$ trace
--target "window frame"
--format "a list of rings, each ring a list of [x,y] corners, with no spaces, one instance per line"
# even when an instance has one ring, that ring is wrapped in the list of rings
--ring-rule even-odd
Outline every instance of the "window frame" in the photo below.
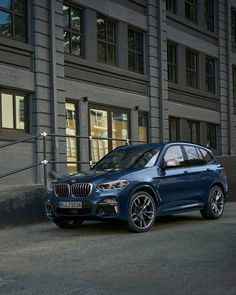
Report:
[[[97,61],[100,63],[106,64],[112,66],[118,66],[118,28],[117,21],[100,13],[97,13],[96,18],[96,29],[97,47]],[[99,17],[104,19],[105,21],[105,40],[98,37],[98,34],[97,21]],[[115,26],[115,42],[112,42],[108,40],[108,22],[110,22],[114,24]],[[98,43],[100,42],[105,44],[105,61],[101,60],[99,60],[98,55]],[[108,60],[108,49],[109,45],[115,47],[115,63],[109,63]]]
[[[134,49],[130,49],[128,43],[128,70],[131,72],[137,73],[143,75],[144,75],[145,71],[144,59],[145,41],[144,31],[138,29],[131,26],[128,26],[128,37],[129,35],[129,31],[132,31],[134,34],[134,40],[136,39],[135,36],[135,34],[142,34],[142,52],[135,49],[135,43],[134,45]],[[134,66],[134,70],[129,68],[129,55],[130,53],[134,54],[135,58],[134,60],[135,62]],[[137,58],[138,56],[142,58],[142,71],[139,71],[138,69],[138,65]]]
[[[166,11],[173,14],[176,14],[176,0],[166,0]]]
[[[0,131],[2,132],[6,131],[7,132],[16,132],[29,134],[31,131],[31,118],[30,113],[31,103],[29,95],[27,93],[11,91],[11,90],[0,89]],[[12,95],[13,103],[13,128],[2,127],[2,94],[11,95]],[[26,112],[27,116],[26,127],[27,128],[23,129],[16,128],[16,97],[19,96],[24,97],[27,103],[26,105],[27,109]]]
[[[187,127],[188,129],[188,124],[190,124],[190,142],[194,144],[200,144],[200,122],[198,121],[191,120],[187,120]],[[193,142],[193,132],[192,128],[193,124],[196,124],[196,130],[197,142]]]
[[[140,141],[139,134],[139,126],[140,128],[139,121],[139,116],[141,115],[146,117],[147,123],[147,128],[146,126],[147,130],[146,134],[147,138],[146,144],[147,142],[148,144],[149,134],[149,125],[148,116],[148,112],[140,111],[138,113],[138,141]]]
[[[232,65],[232,82],[233,98],[233,103],[235,107],[236,105],[236,65]]]
[[[176,117],[169,116],[169,140],[172,141],[179,141],[180,139],[180,119]],[[171,126],[170,122],[171,120],[176,122],[177,123],[176,126],[176,130],[175,128],[176,134],[176,139],[172,139],[171,136]]]
[[[130,138],[131,134],[131,113],[129,109],[106,105],[92,103],[88,105],[88,127],[89,135],[91,135],[91,130],[90,111],[91,109],[95,109],[108,112],[107,113],[107,130],[108,138],[113,138],[112,135],[112,118],[111,113],[116,111],[120,111],[127,115],[128,119],[127,125],[128,131],[127,137]],[[108,152],[112,151],[113,149],[112,145],[113,141],[113,140],[106,139],[108,140]],[[124,146],[126,143],[125,138],[124,140]]]
[[[205,28],[209,31],[214,33],[215,31],[215,4],[214,0],[206,0],[204,1],[205,15]]]
[[[78,101],[74,99],[66,98],[65,101],[65,113],[66,111],[66,103],[70,103],[75,105],[76,125],[76,136],[80,136],[79,115],[79,103]],[[77,151],[76,156],[78,162],[80,158],[80,139],[78,138],[76,138],[77,143],[76,145]],[[80,171],[81,165],[82,164],[76,163],[77,172],[78,171]],[[66,159],[67,157],[67,150],[66,151]],[[66,148],[67,149],[67,145]],[[68,165],[67,163],[66,165]],[[67,121],[67,118],[66,119]]]
[[[189,87],[197,89],[199,88],[199,52],[188,48],[187,47],[185,52],[186,56],[185,55],[186,62],[186,86]],[[194,54],[196,59],[195,62],[196,66],[195,68],[191,67],[187,67],[187,54]],[[193,79],[194,75],[196,75],[196,83],[193,83],[194,80]],[[188,80],[187,77],[188,73],[190,75],[190,79]],[[192,58],[193,57],[190,57],[190,61]],[[190,81],[190,84],[187,82]]]
[[[28,0],[26,0],[25,10],[25,14],[17,12],[14,9],[14,4],[13,0],[11,0],[11,7],[10,9],[6,8],[0,6],[0,12],[2,12],[10,14],[12,18],[12,23],[11,21],[12,29],[12,35],[10,36],[6,36],[0,35],[0,37],[9,39],[24,43],[28,43],[29,39],[28,24],[29,13],[28,10]],[[24,18],[25,22],[25,39],[23,40],[16,37],[15,32],[15,27],[16,29],[15,22],[15,16],[19,16],[18,17]]]
[[[206,56],[205,61],[206,77],[206,91],[215,94],[216,92],[216,70],[217,64],[215,59],[209,56]],[[210,66],[207,66],[208,61],[209,62],[213,62],[214,64],[214,72],[212,77],[212,74],[207,72],[207,68]],[[211,85],[213,86],[211,89]]]
[[[186,19],[191,22],[197,24],[198,20],[198,5],[197,0],[185,0],[185,19]],[[193,10],[194,14],[193,19],[190,14],[188,17],[187,14],[187,6],[186,8],[187,4],[189,7],[189,11],[191,15],[191,11]],[[194,1],[194,3],[191,2]]]
[[[63,7],[66,6],[69,8],[69,26],[70,27],[66,28],[64,22],[64,18],[63,21],[63,34],[65,34],[65,32],[69,33],[70,36],[69,51],[66,51],[64,45],[64,53],[73,55],[77,57],[83,58],[84,56],[84,46],[85,48],[84,39],[84,8],[78,5],[73,4],[69,2],[65,1],[64,3],[63,1]],[[81,19],[80,23],[80,27],[81,27],[80,31],[72,28],[71,23],[71,14],[70,10],[73,9],[80,11],[80,19]],[[80,48],[81,52],[79,56],[78,54],[72,52],[72,34],[79,35],[80,37],[81,42],[81,46]],[[65,45],[65,41],[63,41],[64,43]]]
[[[208,145],[207,146],[211,149],[217,150],[218,144],[218,126],[216,124],[212,123],[207,123],[207,143],[209,140],[210,144]],[[214,142],[213,146],[211,143],[212,136],[211,138],[211,135],[209,139],[208,135],[209,135],[208,131],[210,128],[214,128],[214,132],[215,136],[213,140]]]
[[[231,39],[232,43],[234,43],[235,45],[236,41],[236,9],[232,8],[231,11]]]
[[[178,45],[175,43],[168,40],[167,43],[167,60],[168,82],[174,83],[177,84],[178,82]],[[171,48],[173,49],[174,47],[174,62],[170,62],[169,57],[170,50]],[[175,79],[173,80],[170,79],[170,68],[173,68],[174,70],[174,75]]]

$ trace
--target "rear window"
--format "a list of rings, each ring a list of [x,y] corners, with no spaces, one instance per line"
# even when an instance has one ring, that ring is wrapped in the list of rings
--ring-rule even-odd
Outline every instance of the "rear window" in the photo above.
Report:
[[[199,153],[202,160],[202,162],[203,160],[205,164],[212,162],[214,160],[213,158],[207,150],[200,148],[199,149]]]
[[[185,151],[187,156],[187,160],[185,162],[185,166],[189,167],[192,166],[197,166],[206,164],[206,162],[204,158],[201,154],[196,147],[192,146],[184,146]]]

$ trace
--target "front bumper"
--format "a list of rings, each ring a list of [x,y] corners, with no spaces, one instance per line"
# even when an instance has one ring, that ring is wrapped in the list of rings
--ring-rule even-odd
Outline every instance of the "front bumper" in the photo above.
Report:
[[[49,219],[62,218],[66,219],[73,218],[92,220],[118,219],[122,220],[123,219],[121,212],[121,207],[119,203],[117,196],[111,195],[100,198],[91,200],[92,199],[78,198],[58,198],[54,196],[49,198],[45,201],[45,207],[46,215]],[[64,208],[62,205],[63,202],[65,205],[65,202],[73,203],[81,203],[81,208]]]

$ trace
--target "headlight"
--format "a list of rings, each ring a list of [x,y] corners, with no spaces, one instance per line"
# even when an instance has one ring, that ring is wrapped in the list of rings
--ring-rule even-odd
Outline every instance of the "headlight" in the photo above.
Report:
[[[126,187],[129,183],[127,180],[117,180],[119,181],[114,181],[105,183],[97,184],[97,186],[96,186],[99,190],[106,191],[112,190],[115,189],[121,189]]]

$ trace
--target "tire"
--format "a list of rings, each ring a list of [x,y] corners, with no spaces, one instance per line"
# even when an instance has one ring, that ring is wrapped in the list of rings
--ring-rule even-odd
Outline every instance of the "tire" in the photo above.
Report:
[[[155,221],[156,217],[156,205],[154,200],[152,196],[146,192],[142,191],[139,191],[132,196],[130,201],[129,204],[127,216],[127,226],[130,231],[138,233],[145,232],[149,230],[153,225]]]
[[[209,194],[208,199],[208,204],[206,209],[202,210],[200,210],[201,215],[206,219],[218,219],[222,216],[224,209],[224,193],[221,187],[217,186],[213,186]]]
[[[68,219],[55,219],[53,220],[56,225],[60,228],[65,229],[70,229],[79,227],[83,222],[83,220],[70,219],[66,220]]]

